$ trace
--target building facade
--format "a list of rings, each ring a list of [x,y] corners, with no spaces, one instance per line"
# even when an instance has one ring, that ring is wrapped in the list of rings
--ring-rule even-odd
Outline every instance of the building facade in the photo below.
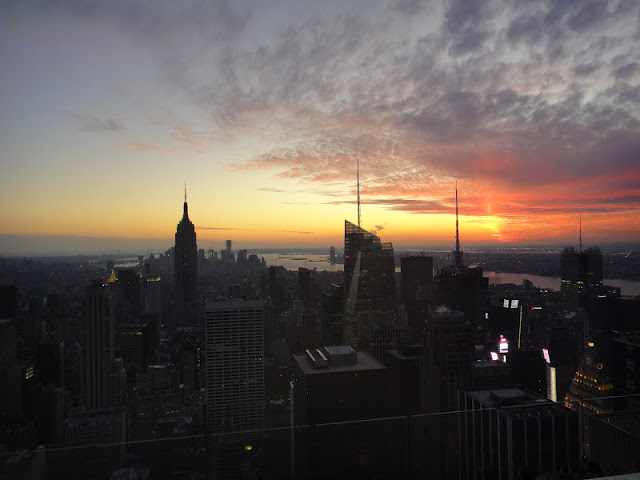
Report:
[[[215,435],[230,430],[236,432],[250,431],[262,428],[264,401],[263,301],[255,300],[232,299],[224,301],[206,302],[206,381],[207,403],[207,430],[209,435]]]

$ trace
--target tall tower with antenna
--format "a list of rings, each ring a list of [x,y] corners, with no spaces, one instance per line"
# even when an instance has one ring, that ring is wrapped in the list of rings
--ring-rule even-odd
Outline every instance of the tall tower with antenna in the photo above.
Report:
[[[581,252],[583,251],[582,246],[582,237],[581,218],[581,213],[580,211],[579,218],[579,252]]]
[[[358,214],[357,218],[358,224],[357,222],[358,228],[361,228],[361,209],[360,198],[359,177],[359,157],[357,160],[357,214]]]
[[[572,246],[565,247],[561,255],[561,295],[563,308],[565,312],[577,311],[580,307],[585,307],[588,291],[603,287],[603,277],[602,254],[599,248],[593,247],[583,249],[581,212],[579,218],[579,250]],[[588,337],[585,333],[585,342]]]
[[[177,227],[175,238],[175,249],[174,253],[175,269],[176,303],[176,327],[194,327],[198,322],[197,276],[197,253],[196,234],[194,224],[189,220],[186,187],[185,183],[185,200],[183,206],[183,216]]]
[[[462,268],[464,265],[463,256],[463,252],[460,247],[459,232],[459,218],[458,220],[459,214],[458,197],[457,180],[456,183],[456,190],[455,188],[456,194],[456,244],[454,256],[454,268]]]
[[[352,347],[356,350],[370,353],[381,360],[388,342],[396,342],[397,330],[395,267],[392,243],[382,243],[377,235],[361,228],[361,209],[359,185],[359,159],[357,159],[357,200],[358,214],[357,225],[345,220],[344,266],[344,290],[343,343]]]

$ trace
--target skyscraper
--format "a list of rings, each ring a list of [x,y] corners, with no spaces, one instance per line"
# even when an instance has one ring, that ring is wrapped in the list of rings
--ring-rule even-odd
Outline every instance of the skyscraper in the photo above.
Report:
[[[413,334],[416,338],[421,338],[424,330],[428,307],[432,305],[434,298],[433,265],[433,257],[426,256],[401,257],[401,297],[407,311],[409,326],[412,328]]]
[[[188,207],[185,190],[185,198],[183,216],[177,227],[175,238],[175,257],[176,307],[176,327],[190,327],[198,324],[197,271],[197,249],[195,228],[188,215]]]
[[[15,316],[11,318],[0,318],[0,367],[9,366],[13,366],[18,358],[19,342],[19,331],[20,317]]]
[[[587,347],[572,381],[568,392],[565,396],[565,406],[579,411],[583,408],[598,414],[605,413],[611,413],[613,410],[613,385],[608,374],[609,368],[605,366],[596,348],[592,347]]]
[[[345,298],[344,321],[344,343],[358,350],[372,353],[373,330],[381,328],[393,328],[397,327],[396,304],[395,268],[393,248],[390,242],[382,244],[377,236],[345,220]]]
[[[85,299],[85,324],[83,349],[86,375],[86,383],[84,387],[84,394],[85,406],[89,408],[101,408],[109,406],[108,378],[114,357],[114,318],[112,306],[109,296],[108,287],[97,284],[90,288]]]
[[[262,424],[264,401],[263,313],[263,301],[234,299],[225,301],[206,302],[206,381],[207,403],[207,430],[210,435],[230,430],[236,432],[260,429]]]
[[[564,311],[576,311],[580,306],[584,306],[588,290],[603,286],[603,280],[602,255],[599,248],[591,248],[584,250],[577,251],[574,247],[566,247],[563,251],[561,257],[561,274],[562,278],[561,289],[562,303]]]
[[[234,254],[232,250],[232,240],[226,240],[225,248],[226,249],[221,251],[221,260],[223,261],[230,262],[234,262],[235,260]]]
[[[466,320],[472,324],[476,344],[483,344],[483,317],[488,299],[486,295],[488,284],[488,278],[484,277],[482,268],[465,265],[463,252],[460,246],[458,214],[458,196],[456,183],[456,238],[455,249],[452,253],[452,265],[439,269],[436,276],[435,282],[437,289],[435,305],[443,305],[451,309],[463,312]]]
[[[462,312],[456,311],[443,310],[431,313],[427,323],[424,339],[425,365],[426,398],[424,408],[427,413],[434,413],[450,411],[455,409],[457,405],[457,395],[458,389],[468,387],[471,383],[471,367],[473,363],[473,345],[470,325]]]

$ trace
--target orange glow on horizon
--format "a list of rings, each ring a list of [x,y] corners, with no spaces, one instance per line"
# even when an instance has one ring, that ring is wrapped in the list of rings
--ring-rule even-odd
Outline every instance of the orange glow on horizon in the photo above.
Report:
[[[483,216],[460,216],[460,236],[462,245],[512,243],[530,244],[535,243],[576,243],[578,236],[578,217],[576,213],[560,215],[528,215],[520,217],[502,217],[498,214]],[[327,245],[339,245],[343,242],[344,228],[343,219],[319,222],[309,219],[305,223],[297,222],[298,227],[282,227],[280,223],[270,226],[263,222],[254,224],[247,222],[240,226],[235,223],[222,223],[220,227],[203,225],[194,215],[189,215],[195,225],[199,245],[222,243],[228,239],[247,244],[316,246]],[[165,239],[171,245],[179,217],[159,223],[150,221],[141,223],[135,219],[120,219],[116,220],[104,218],[85,221],[74,227],[68,223],[44,222],[36,226],[26,222],[3,235],[40,235],[119,238],[128,239]],[[455,241],[455,214],[429,215],[413,214],[398,212],[387,212],[385,218],[379,222],[383,228],[378,229],[367,221],[363,221],[363,228],[376,232],[383,242],[391,242],[398,245],[452,245]],[[638,239],[638,212],[623,212],[619,213],[591,213],[582,215],[583,237],[591,242],[616,241],[633,241]],[[368,212],[365,219],[375,216]]]

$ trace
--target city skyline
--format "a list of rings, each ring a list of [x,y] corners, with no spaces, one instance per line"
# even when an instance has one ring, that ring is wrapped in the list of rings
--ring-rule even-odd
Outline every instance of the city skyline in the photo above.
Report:
[[[340,246],[344,219],[356,222],[356,163],[359,159],[363,228],[396,245],[452,245],[455,241],[455,181],[460,193],[460,245],[541,244],[577,244],[580,213],[586,246],[610,241],[631,242],[640,240],[640,55],[636,47],[640,28],[640,6],[634,2],[426,2],[407,0],[333,2],[321,5],[313,2],[190,2],[177,7],[169,1],[154,2],[152,7],[118,1],[89,8],[84,2],[69,0],[52,4],[37,1],[0,5],[0,102],[1,213],[0,254],[85,250],[170,248],[186,180],[199,248],[219,248],[228,238],[241,248]]]

